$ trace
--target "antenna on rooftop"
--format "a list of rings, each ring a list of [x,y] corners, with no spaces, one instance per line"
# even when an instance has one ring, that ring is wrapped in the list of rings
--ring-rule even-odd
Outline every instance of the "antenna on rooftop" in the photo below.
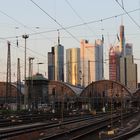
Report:
[[[57,32],[58,30],[58,46],[60,43],[60,33],[58,28]]]

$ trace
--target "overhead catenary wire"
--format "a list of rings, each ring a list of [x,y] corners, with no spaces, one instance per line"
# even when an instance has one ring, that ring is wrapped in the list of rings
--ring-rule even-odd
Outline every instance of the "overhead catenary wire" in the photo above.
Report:
[[[120,15],[113,16],[109,18],[110,17],[102,19],[102,22],[104,20],[110,19],[115,17],[115,18],[119,16],[124,15],[125,13],[122,14],[119,14]],[[42,56],[42,54],[40,54],[38,52],[33,51],[33,50],[29,49],[31,51],[39,55],[41,55]],[[134,12],[134,11],[140,10],[140,9],[135,9],[136,10],[130,11],[130,12]],[[93,21],[93,22],[100,22],[101,20]],[[56,30],[51,30],[49,32],[56,31]],[[33,33],[33,34],[38,34],[38,33]],[[85,24],[82,24],[82,26]],[[43,57],[46,57],[46,56],[43,56]],[[70,25],[69,28],[70,28]],[[62,28],[60,29],[61,30]],[[90,22],[91,23],[91,22]],[[89,24],[89,23],[88,23]],[[78,26],[79,26],[79,25]],[[72,26],[71,27],[72,27]],[[39,34],[40,34],[40,33]],[[32,35],[32,34],[31,34]],[[16,37],[17,37],[17,36]],[[28,48],[27,48],[28,49]]]
[[[29,51],[40,56],[44,57],[45,59],[43,61],[46,65],[46,56],[39,53],[28,48],[27,48]],[[16,46],[16,43],[12,42],[9,43],[13,44],[11,46],[15,48],[22,48],[24,49],[24,47],[20,45],[19,46],[19,47]],[[17,64],[14,62],[12,62],[13,63],[11,64],[14,68]],[[39,58],[40,57],[35,56],[34,57],[38,62]],[[28,54],[27,52],[28,56],[34,56],[28,52]],[[21,59],[20,59],[23,63],[25,61]],[[28,61],[29,58],[25,59]],[[22,66],[21,65],[21,67],[22,67]]]
[[[95,22],[91,22],[91,20],[88,24],[88,22],[84,23],[81,23],[83,24],[79,26],[79,24],[78,23],[75,27],[73,26],[69,26],[68,29],[75,28],[76,27],[84,26],[89,24],[96,23],[103,21],[108,20],[108,19],[103,18],[105,19],[100,19],[95,21]],[[29,34],[30,35],[35,35],[39,34],[46,33],[46,31],[42,32],[37,32]],[[57,30],[55,29],[53,30],[49,30],[49,32],[55,32]],[[111,18],[110,19],[118,17],[118,15],[115,16]],[[63,30],[63,28],[58,29],[61,30]],[[127,13],[122,14],[125,15]],[[66,29],[68,28],[66,27],[65,27]],[[33,49],[32,51],[34,51]],[[97,21],[98,22],[96,22],[96,21]],[[48,31],[47,30],[47,32],[48,32]],[[76,35],[76,37],[77,37],[77,36]],[[78,25],[78,26],[77,26],[77,25]]]
[[[35,54],[39,55],[37,56],[41,56],[45,59],[42,61],[46,61],[46,57],[48,57],[44,55],[31,49],[27,48],[27,50],[28,50],[33,53],[34,54],[29,53],[30,52],[26,53],[30,56],[34,56],[34,59],[35,57],[38,61],[39,57],[32,55]],[[9,42],[11,43],[11,47],[17,48],[21,48],[24,49],[24,47],[20,45],[18,46],[20,47],[17,47],[15,42]],[[12,65],[16,65],[16,63],[12,63]],[[24,61],[24,60],[21,59],[21,61],[25,62]],[[25,59],[28,60],[28,59],[29,58]],[[5,62],[4,61],[4,63],[5,63]]]
[[[121,14],[120,14],[113,16],[101,19],[88,22],[84,23],[71,26],[66,27],[64,28],[69,29],[81,26],[85,26],[85,24],[90,24],[99,22],[114,18],[121,16],[126,14],[127,13],[123,13]],[[51,30],[42,32],[37,32],[29,34],[30,35],[35,35],[49,32],[53,32],[57,30],[55,29]],[[23,26],[27,27],[27,26],[19,22],[15,19],[11,17],[5,13],[5,15],[12,19],[12,20],[16,20],[14,21],[22,25]],[[134,10],[127,12],[129,13],[134,12],[140,10],[140,9],[136,9]],[[23,35],[19,36],[11,37],[12,38],[20,37]],[[61,30],[63,30],[63,28],[58,29]],[[0,38],[3,39],[7,39],[5,38]],[[34,50],[29,49],[32,51]],[[8,38],[10,38],[9,36]],[[37,53],[36,51],[35,53]]]
[[[33,0],[29,0],[37,7],[51,19],[58,25],[63,29],[71,36],[73,36],[71,37],[79,43],[79,40],[70,32],[64,27],[55,19],[42,8],[35,2]]]
[[[65,0],[68,5],[79,19],[84,23],[85,23],[84,19],[81,17],[73,7],[69,1],[67,0]],[[88,24],[84,24],[87,28],[89,31],[93,33],[94,32],[90,27]]]
[[[9,15],[1,10],[0,9],[0,13],[6,16],[18,24],[34,32],[36,32],[36,31],[27,26],[21,22]],[[17,37],[19,37],[18,35]],[[21,36],[22,36],[22,35],[21,34]]]
[[[27,29],[35,33],[38,33],[34,30],[33,29],[27,26],[21,22],[1,10],[0,11],[1,14],[5,15],[7,17],[12,20],[16,23],[22,26]],[[17,39],[18,37],[22,37],[22,35],[16,36]],[[7,37],[7,38],[13,38],[13,37]],[[0,39],[6,39],[6,38],[0,38]],[[49,40],[48,38],[45,38]],[[38,29],[38,27],[36,27]],[[16,28],[17,28],[17,27]],[[15,38],[15,37],[14,37]]]
[[[140,29],[140,26],[130,14],[125,10],[124,5],[122,5],[117,1],[119,0],[115,0],[117,3],[126,14],[136,26]],[[122,2],[122,4],[123,4],[123,3]]]
[[[100,19],[94,20],[87,22],[79,24],[66,27],[64,28],[68,29],[77,27],[84,26],[86,24],[91,24],[105,21],[110,19],[119,17],[123,15],[126,15],[126,13],[122,13],[117,15],[107,17]],[[129,11],[128,13],[137,12],[135,11],[140,11],[140,8],[137,8],[137,9]],[[60,28],[59,30],[61,30]]]
[[[14,18],[10,16],[6,13],[1,10],[0,9],[0,13],[6,16],[15,22],[22,26],[26,28],[29,28],[27,26]]]
[[[119,14],[107,17],[100,19],[95,20],[91,20],[91,21],[78,24],[65,27],[64,28],[66,29],[70,29],[82,26],[85,26],[85,24],[92,24],[96,23],[101,22],[115,18],[125,15],[126,15],[126,13],[123,13]],[[32,33],[28,33],[29,36],[32,36],[42,34],[48,33],[55,32],[58,30],[65,30],[63,28],[59,28],[57,29],[48,30],[39,32]],[[0,37],[1,40],[10,39],[18,37],[22,37],[22,35],[18,35],[16,36],[2,37]],[[127,12],[127,13],[131,13],[135,12],[140,11],[140,8],[139,8],[132,10]]]
[[[43,57],[46,58],[46,56],[40,53],[33,50],[29,48],[26,49],[33,53]],[[12,42],[9,42],[14,45],[11,45],[17,48],[16,43]],[[19,47],[24,49],[24,47],[20,45],[19,46]]]

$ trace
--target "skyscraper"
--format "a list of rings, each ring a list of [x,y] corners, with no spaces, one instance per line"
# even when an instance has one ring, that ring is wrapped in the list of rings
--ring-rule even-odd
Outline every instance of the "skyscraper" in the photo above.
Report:
[[[55,52],[54,54],[54,47],[50,48],[52,49],[51,52],[48,52],[48,79],[51,80],[55,80],[55,65],[54,61],[55,57],[54,59],[55,54],[54,56]]]
[[[48,52],[48,79],[51,80],[64,81],[64,45],[63,47],[60,43],[60,38],[58,33],[58,43],[57,45],[52,47],[52,51],[50,52]]]
[[[109,79],[112,80],[118,81],[120,82],[132,90],[136,88],[137,86],[137,66],[138,65],[134,64],[132,48],[132,44],[128,43],[125,44],[124,27],[122,24],[120,27],[120,38],[118,37],[119,42],[119,46],[111,47],[109,53]]]
[[[54,49],[55,53],[55,80],[58,81],[64,81],[64,46],[60,45],[62,44],[57,44],[59,45],[55,46],[55,51]]]
[[[99,39],[95,41],[95,44],[89,44],[87,40],[82,40],[80,43],[81,53],[80,51],[81,55],[80,55],[81,57],[81,75],[82,79],[81,81],[83,86],[87,86],[89,84],[93,81],[102,80],[104,76],[103,75],[103,41]]]
[[[82,86],[86,86],[93,81],[95,81],[95,46],[92,44],[88,44],[90,43],[86,40],[82,40],[80,43],[80,49],[81,65],[81,84]]]
[[[104,69],[103,54],[103,41],[101,39],[97,39],[95,42],[95,69],[96,75],[95,73],[96,78],[95,79],[96,81],[101,80],[104,78]]]
[[[66,82],[67,82],[74,85],[78,85],[82,84],[80,82],[80,77],[81,79],[80,74],[80,48],[69,48],[71,49],[67,49],[66,52]]]
[[[125,42],[124,29],[124,25],[121,25],[120,28],[120,37],[118,36],[117,35],[119,43],[117,45],[113,46],[110,47],[109,54],[109,79],[111,80],[118,81],[119,83],[120,79],[120,57],[123,57],[125,54]]]
[[[133,91],[137,88],[137,64],[134,64],[133,55],[127,55],[125,56],[120,58],[120,82],[125,85]]]
[[[133,53],[132,44],[130,43],[126,43],[125,48],[125,55],[133,55]]]
[[[125,40],[124,29],[124,25],[121,25],[120,28],[120,50],[121,56],[124,56],[125,54]]]
[[[116,81],[117,77],[116,79],[117,75],[117,72],[116,65],[117,67],[116,62],[116,54],[114,49],[115,48],[111,46],[109,52],[109,79],[112,80]]]

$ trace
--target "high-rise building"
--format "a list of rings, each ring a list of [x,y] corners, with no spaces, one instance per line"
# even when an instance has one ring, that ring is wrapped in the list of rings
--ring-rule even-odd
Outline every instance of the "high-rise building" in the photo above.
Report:
[[[64,45],[63,47],[60,43],[60,38],[58,34],[58,45],[57,45],[53,47],[52,46],[52,51],[50,52],[48,52],[48,79],[51,80],[64,81]]]
[[[116,81],[120,81],[120,57],[125,55],[125,42],[124,29],[124,25],[121,25],[120,28],[120,37],[118,36],[117,35],[119,42],[120,43],[114,46],[111,46],[109,52],[109,79],[112,80]]]
[[[126,43],[125,48],[125,55],[133,55],[133,53],[132,44],[130,43]]]
[[[55,53],[55,80],[58,81],[64,81],[64,46],[60,45],[62,44],[57,44],[59,45],[55,46],[55,51],[54,49]]]
[[[73,85],[78,85],[82,84],[80,82],[81,75],[80,74],[80,48],[69,48],[71,49],[67,49],[66,52],[66,82],[67,82]]]
[[[137,86],[137,65],[135,64],[134,63],[133,57],[132,44],[128,43],[125,44],[124,27],[122,24],[120,27],[120,38],[118,37],[119,42],[119,46],[111,47],[109,53],[109,79],[112,80],[118,81],[125,85],[132,90],[136,88]]]
[[[120,47],[116,46],[115,47],[111,46],[109,52],[109,78],[110,80],[119,81],[120,75],[120,69],[119,71],[120,67],[120,63],[119,65],[120,61],[120,54],[118,48]]]
[[[116,65],[117,67],[116,62],[116,54],[114,48],[115,47],[110,47],[109,54],[109,79],[112,80],[116,81],[117,77],[117,72]]]
[[[121,56],[124,56],[125,54],[125,40],[124,29],[124,25],[121,25],[120,28],[120,50]]]
[[[83,40],[80,42],[80,46],[81,50],[80,48],[81,65],[81,85],[86,86],[89,84],[93,81],[102,80],[103,78],[103,41],[98,39],[98,40],[95,41],[95,44],[90,44],[87,40]]]
[[[81,85],[85,87],[86,86],[92,82],[93,81],[95,81],[95,52],[94,54],[95,50],[95,46],[92,44],[88,44],[90,43],[86,40],[82,40],[80,43],[80,49],[81,65]]]
[[[96,81],[101,80],[104,78],[104,68],[103,53],[103,41],[101,39],[97,39],[95,42],[95,71],[96,73],[95,74],[96,78],[95,79]]]
[[[55,57],[54,52],[54,47],[50,48],[52,49],[51,52],[48,52],[48,79],[51,80],[55,80],[55,67],[54,58],[55,60],[54,55]]]
[[[137,64],[135,64],[133,59],[133,55],[127,55],[125,56],[120,58],[120,82],[129,88],[133,91],[137,88]]]

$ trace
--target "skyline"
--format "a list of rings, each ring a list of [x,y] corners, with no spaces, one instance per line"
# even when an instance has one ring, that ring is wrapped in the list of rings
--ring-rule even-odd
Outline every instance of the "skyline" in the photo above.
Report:
[[[7,39],[11,42],[11,51],[12,67],[12,80],[15,72],[16,76],[16,69],[17,57],[21,57],[21,66],[22,64],[21,72],[23,78],[24,68],[24,41],[21,36],[26,33],[29,34],[29,38],[27,40],[27,48],[29,48],[27,51],[27,57],[35,57],[34,64],[34,75],[37,71],[37,62],[42,62],[45,64],[40,66],[40,72],[45,74],[47,67],[47,53],[50,51],[51,47],[57,44],[57,30],[61,28],[53,21],[39,9],[29,0],[23,2],[15,0],[11,2],[7,0],[1,3],[0,8],[1,8],[0,15],[0,49],[4,51],[0,54],[0,65],[4,67],[0,71],[1,75],[0,80],[6,80],[4,72],[6,71],[6,67],[7,51]],[[111,0],[107,3],[105,3],[100,0],[99,1],[95,0],[94,2],[90,0],[81,2],[80,0],[75,1],[73,0],[63,0],[59,2],[55,0],[41,1],[34,1],[43,9],[49,13],[55,19],[64,27],[82,24],[86,22],[94,21],[104,19],[107,17],[116,16],[125,12],[119,7],[115,1]],[[107,20],[103,20],[97,23],[84,25],[73,28],[67,30],[79,40],[79,43],[69,34],[64,30],[60,30],[60,35],[61,43],[64,47],[66,53],[66,49],[75,47],[80,47],[80,40],[83,39],[89,40],[89,42],[93,42],[97,39],[101,39],[102,33],[105,39],[104,48],[104,59],[108,59],[109,44],[115,44],[117,39],[116,34],[119,33],[119,27],[121,24],[121,20],[122,16],[118,16],[118,17]],[[140,51],[139,47],[140,43],[138,39],[140,33],[140,29],[132,22],[126,14],[123,17],[123,21],[125,28],[125,32],[126,42],[133,44],[133,50],[134,58],[140,59],[139,55]],[[124,0],[124,7],[127,11],[131,11],[140,8],[140,1],[138,0],[133,1],[128,0],[127,2]],[[131,14],[140,25],[140,11],[136,11],[131,13]],[[68,4],[68,1],[78,14],[82,17],[83,21],[75,14]],[[30,34],[45,31],[49,31],[54,30],[53,32],[47,32],[43,34],[37,35],[32,35]],[[23,26],[2,13],[2,11],[14,19],[27,26]],[[140,81],[139,70],[140,64],[139,60],[134,62],[138,64],[138,81]],[[108,65],[105,65],[105,78],[108,79],[108,74],[107,69]],[[17,48],[16,45],[17,40],[16,36],[18,36],[18,42],[19,46]],[[86,10],[82,10],[86,7]],[[103,9],[100,12],[99,9]],[[8,37],[14,37],[12,38],[7,38]],[[6,38],[6,40],[1,38]],[[30,29],[26,28],[29,27]],[[90,11],[93,10],[93,12]]]

